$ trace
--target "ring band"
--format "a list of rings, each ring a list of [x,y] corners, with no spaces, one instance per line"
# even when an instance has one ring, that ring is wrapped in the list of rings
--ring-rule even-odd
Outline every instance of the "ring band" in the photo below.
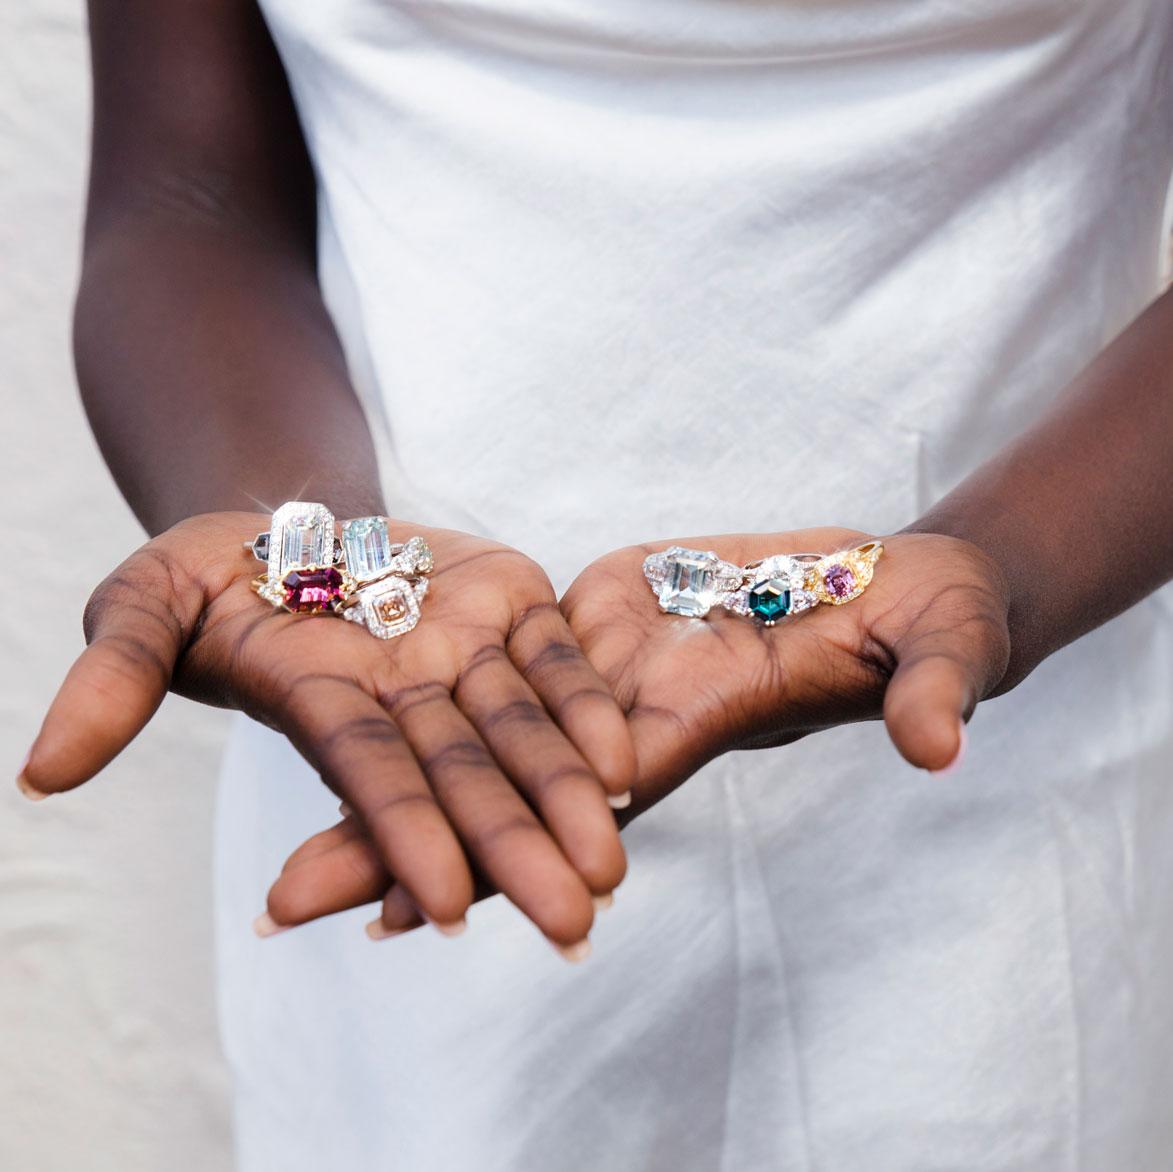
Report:
[[[828,554],[808,553],[777,554],[740,566],[720,558],[716,552],[689,549],[678,546],[648,556],[643,563],[643,572],[664,612],[703,619],[715,605],[742,616],[756,616],[768,627],[789,615],[801,613],[820,604],[841,605],[859,596],[871,584],[875,563],[883,552],[883,542],[873,540],[856,547]]]
[[[421,604],[427,592],[427,576],[434,567],[434,557],[426,541],[416,534],[400,544],[390,541],[387,517],[373,516],[344,520],[340,537],[335,535],[335,517],[324,505],[314,502],[287,502],[274,512],[269,529],[242,546],[256,559],[266,562],[266,573],[253,580],[253,590],[275,607],[297,614],[331,613],[365,625],[370,633],[383,640],[409,632],[419,621]]]

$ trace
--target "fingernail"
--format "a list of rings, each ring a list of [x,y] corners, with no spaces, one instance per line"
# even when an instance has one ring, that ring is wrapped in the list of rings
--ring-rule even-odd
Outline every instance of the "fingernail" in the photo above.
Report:
[[[589,939],[584,939],[570,946],[555,944],[554,946],[557,952],[566,960],[571,963],[580,963],[590,955],[592,948]]]
[[[609,806],[613,809],[622,809],[628,807],[632,801],[632,792],[630,789],[618,795],[608,794],[606,799]]]
[[[16,779],[16,785],[21,794],[30,801],[41,801],[50,795],[35,788],[28,779],[23,767]]]
[[[614,904],[614,897],[612,893],[607,893],[602,895],[594,896],[593,901],[596,911],[602,911],[608,909]]]
[[[938,770],[931,771],[931,776],[939,778],[951,775],[959,769],[966,755],[968,740],[966,724],[962,721],[959,726],[959,744],[957,752],[954,758],[950,763]]]
[[[459,920],[445,923],[432,920],[428,921],[443,935],[449,937],[455,937],[460,935],[466,930],[467,924],[465,918]]]
[[[278,925],[269,914],[265,912],[256,918],[253,924],[254,931],[259,938],[267,938],[287,931],[290,925]]]
[[[367,936],[374,941],[382,940],[402,934],[409,929],[403,928],[388,928],[380,918],[367,924],[365,928]]]

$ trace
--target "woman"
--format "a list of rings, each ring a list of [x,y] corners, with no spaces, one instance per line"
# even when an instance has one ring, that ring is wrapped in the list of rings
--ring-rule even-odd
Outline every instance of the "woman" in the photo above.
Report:
[[[800,3],[344,0],[201,3],[92,0],[96,136],[76,351],[86,407],[115,476],[154,539],[99,588],[87,616],[91,644],[61,689],[21,780],[31,797],[72,788],[101,768],[144,724],[166,688],[246,710],[226,761],[219,825],[218,894],[224,1040],[236,1074],[241,1168],[1013,1170],[1164,1168],[1170,1161],[1168,1029],[1173,1022],[1173,885],[1168,874],[1173,625],[1165,584],[1173,574],[1173,299],[1156,295],[1173,150],[1173,11],[1161,0]],[[392,513],[391,536],[425,536],[436,566],[417,630],[384,644],[343,622],[286,616],[249,592],[249,542],[281,501],[311,499],[341,518]],[[884,554],[860,597],[767,627],[747,615],[664,615],[640,570],[664,539],[742,564],[773,554],[844,549],[883,536]],[[624,836],[630,872],[584,966],[561,967],[540,934],[578,960],[626,865],[609,807],[644,814]],[[305,837],[271,891],[259,932],[315,921],[270,943],[245,932],[246,908]],[[372,937],[435,923],[374,951],[344,910],[385,897]],[[961,764],[965,721],[983,698],[964,770],[938,787],[898,758],[935,772]]]

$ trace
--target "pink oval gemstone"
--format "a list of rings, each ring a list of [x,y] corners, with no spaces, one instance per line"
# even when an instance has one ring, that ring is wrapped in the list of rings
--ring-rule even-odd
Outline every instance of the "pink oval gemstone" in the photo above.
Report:
[[[844,598],[850,595],[856,588],[856,577],[850,568],[841,564],[833,564],[824,572],[823,581],[827,593],[836,598]]]
[[[292,611],[300,613],[317,613],[342,597],[342,577],[340,571],[332,566],[316,569],[290,571],[282,581],[285,605]]]

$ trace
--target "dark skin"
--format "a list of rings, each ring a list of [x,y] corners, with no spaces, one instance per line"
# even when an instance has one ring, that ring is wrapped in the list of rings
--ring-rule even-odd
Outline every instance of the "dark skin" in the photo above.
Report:
[[[267,608],[248,588],[258,567],[240,544],[268,526],[267,510],[286,499],[321,499],[341,517],[385,512],[371,439],[316,283],[314,182],[283,72],[257,10],[242,0],[96,0],[90,10],[95,82],[94,153],[81,287],[76,310],[76,360],[87,413],[119,485],[154,539],[99,586],[86,612],[87,650],[71,672],[46,719],[24,774],[25,789],[46,794],[77,786],[102,768],[144,725],[168,688],[203,701],[242,708],[286,733],[331,787],[360,814],[385,864],[433,922],[455,932],[479,883],[504,890],[557,946],[574,950],[590,932],[595,903],[622,880],[626,862],[608,800],[621,803],[635,776],[631,737],[616,701],[576,646],[544,571],[521,553],[478,537],[393,521],[393,536],[426,535],[438,560],[426,623],[393,647],[339,621],[302,619]]]
[[[981,699],[1010,690],[1046,657],[1173,578],[1173,295],[1160,299],[1058,398],[1041,421],[900,534],[885,536],[886,553],[866,594],[841,608],[823,607],[768,629],[723,613],[701,622],[662,615],[639,572],[645,553],[674,543],[717,550],[736,562],[786,550],[835,549],[873,537],[844,529],[663,539],[607,555],[585,569],[560,602],[566,630],[618,701],[614,712],[600,700],[585,732],[562,731],[607,785],[618,786],[629,774],[587,756],[597,721],[622,711],[634,748],[635,802],[624,819],[649,808],[713,757],[732,749],[779,745],[843,722],[883,718],[898,751],[914,765],[937,771],[959,757],[965,722]],[[273,502],[299,494],[309,469],[321,476],[318,496],[346,511],[383,511],[368,486],[334,484],[319,434],[286,469],[259,466],[246,455],[259,427],[299,442],[280,399],[288,379],[309,371],[295,393],[319,426],[332,429],[326,447],[361,469],[370,445],[351,395],[312,281],[312,240],[305,217],[288,208],[265,216],[264,244],[235,243],[219,274],[177,268],[149,273],[163,249],[178,249],[174,212],[152,234],[149,250],[108,245],[104,266],[91,264],[94,215],[79,317],[79,363],[91,417],[121,485],[152,531],[189,513],[239,507],[239,491]],[[385,896],[380,929],[399,932],[434,914],[381,842],[368,808],[352,801],[344,819],[295,851],[269,896],[272,920],[288,926]],[[110,683],[105,697],[87,699],[85,674],[67,694],[70,706],[93,704],[95,724],[79,728],[50,714],[25,776],[40,791],[66,789],[94,773],[142,726],[168,682],[164,665],[154,664],[149,692],[140,677]],[[256,184],[275,202],[291,201],[297,184],[274,180],[259,148],[290,133],[291,110],[275,118],[265,86],[281,84],[250,9],[221,0],[183,18],[242,29],[229,54],[221,43],[204,44],[234,95],[253,94],[251,116],[268,122],[238,133],[254,146],[235,155],[228,189]],[[172,43],[164,5],[136,4],[121,23],[140,25],[139,66],[148,65],[162,38],[176,54],[191,53],[196,29]],[[162,339],[156,347],[86,346],[86,337],[109,336],[111,302],[119,318]],[[210,344],[180,352],[184,315],[160,307],[212,302],[200,330]],[[84,743],[86,730],[109,720],[114,699],[136,712],[96,753]],[[212,445],[225,489],[180,474]],[[127,164],[111,146],[106,137],[108,177],[94,191],[127,188]],[[175,637],[180,689],[191,653],[182,622]],[[265,201],[234,204],[235,234],[254,239],[242,225]],[[213,691],[224,684],[224,664],[213,657],[200,678]],[[150,160],[174,148],[162,127],[143,147]],[[499,886],[482,865],[466,876],[481,895]],[[200,419],[199,443],[172,422],[186,410]],[[341,424],[315,414],[324,396],[340,405]],[[226,378],[243,368],[242,399],[222,393]],[[221,285],[238,280],[253,296],[233,298]],[[106,107],[113,123],[119,110],[114,84]],[[300,749],[314,761],[313,738],[301,734]],[[141,456],[154,439],[170,454]],[[129,70],[125,46],[110,71]],[[236,120],[242,108],[236,99],[222,103]],[[279,291],[297,270],[304,285]],[[386,768],[373,750],[363,768]],[[226,340],[238,349],[219,367]],[[626,743],[617,732],[612,743],[619,759]],[[547,817],[555,844],[570,852]],[[467,848],[470,821],[456,835]]]

